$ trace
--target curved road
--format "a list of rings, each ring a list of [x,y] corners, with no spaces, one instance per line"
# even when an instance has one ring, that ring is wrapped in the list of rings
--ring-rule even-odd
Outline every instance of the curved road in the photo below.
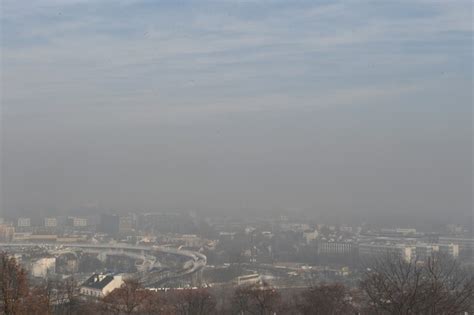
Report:
[[[141,252],[145,255],[147,255],[158,252],[183,256],[190,258],[186,263],[190,263],[190,268],[188,268],[183,272],[179,273],[179,277],[187,276],[199,271],[206,265],[207,257],[200,253],[188,250],[184,250],[161,246],[137,246],[126,244],[99,244],[77,243],[60,243],[49,243],[0,243],[0,248],[9,247],[26,247],[45,246],[86,249],[105,250],[111,250],[114,252]]]

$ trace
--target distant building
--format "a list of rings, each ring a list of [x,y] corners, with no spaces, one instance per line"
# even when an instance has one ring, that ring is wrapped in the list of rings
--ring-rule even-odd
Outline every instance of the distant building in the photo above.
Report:
[[[398,228],[394,230],[397,231],[395,232],[401,234],[405,235],[408,235],[413,234],[411,235],[417,234],[417,230],[413,228]]]
[[[52,257],[53,258],[42,258],[32,263],[31,269],[31,273],[34,277],[38,277],[45,278],[49,275],[51,275],[55,273],[56,258]]]
[[[439,248],[439,252],[447,255],[453,258],[457,258],[459,255],[459,245],[457,244],[437,244],[438,248]]]
[[[191,216],[182,213],[168,212],[166,213],[145,213],[140,215],[137,219],[138,225],[140,229],[147,231],[153,231],[157,232],[161,234],[170,233],[186,234],[194,230],[194,221]]]
[[[303,223],[291,223],[285,222],[287,223],[280,223],[280,229],[283,231],[297,231],[302,232],[306,230],[310,229],[310,228],[309,224]]]
[[[419,261],[425,261],[436,253],[439,252],[439,246],[433,244],[417,243],[415,246],[416,259]]]
[[[186,247],[199,247],[204,245],[205,243],[205,241],[196,235],[192,234],[184,234],[186,235],[182,235],[181,238],[183,240]]]
[[[58,223],[57,218],[51,217],[47,218],[45,218],[44,221],[44,226],[48,228],[53,228],[57,227]]]
[[[366,243],[362,243],[358,245],[359,249],[359,255],[361,258],[366,257],[375,256],[392,255],[396,255],[403,258],[406,261],[410,261],[415,258],[416,253],[416,249],[413,245],[397,244],[388,244]]]
[[[317,230],[305,230],[303,233],[304,239],[305,237],[306,244],[309,244],[316,240],[319,234],[318,234]]]
[[[441,244],[446,245],[455,244],[459,246],[459,250],[460,252],[467,251],[473,251],[474,249],[474,239],[472,238],[467,238],[447,237],[439,237],[439,239],[438,243]]]
[[[241,285],[251,285],[260,284],[262,283],[262,279],[260,275],[258,274],[252,274],[248,275],[240,276],[235,279],[235,283],[240,286]]]
[[[235,232],[220,232],[219,235],[219,240],[222,241],[232,241],[234,238],[236,234]]]
[[[448,224],[447,226],[447,230],[449,233],[458,234],[464,232],[464,228],[460,225]]]
[[[135,227],[135,218],[132,216],[134,215],[123,215],[119,216],[119,230],[121,233],[133,231]]]
[[[87,218],[73,217],[69,217],[69,219],[68,219],[71,226],[78,228],[81,227],[87,227],[88,223],[88,222]]]
[[[323,241],[323,240],[318,242],[318,246],[317,251],[318,255],[347,255],[352,253],[353,251],[353,243],[349,242],[327,241]]]
[[[353,228],[349,226],[342,226],[338,229],[342,232],[351,233],[353,232]]]
[[[15,233],[15,229],[13,226],[5,224],[0,224],[0,241],[4,242],[8,242],[12,241],[13,237]]]
[[[56,262],[56,272],[62,274],[73,274],[78,272],[79,268],[79,260],[76,254],[74,253],[67,253],[57,257]]]
[[[424,261],[429,258],[438,253],[446,255],[452,258],[457,258],[459,255],[459,246],[456,244],[430,244],[418,243],[415,245],[416,251],[416,259],[420,261]]]
[[[387,236],[391,236],[396,237],[396,236],[401,237],[419,237],[423,235],[422,233],[417,232],[417,230],[412,228],[398,228],[394,229],[382,228],[378,234]]]
[[[17,227],[21,228],[30,227],[31,227],[31,219],[29,218],[23,217],[19,217],[17,221]]]
[[[107,295],[114,290],[121,287],[124,283],[123,279],[121,275],[101,274],[94,274],[83,283],[80,288],[80,293],[86,296],[98,298],[103,297]]]
[[[25,241],[30,242],[39,242],[37,243],[46,242],[53,242],[57,241],[57,235],[53,234],[33,234],[30,232],[18,232],[20,233],[15,233],[13,236],[13,240],[19,242]]]

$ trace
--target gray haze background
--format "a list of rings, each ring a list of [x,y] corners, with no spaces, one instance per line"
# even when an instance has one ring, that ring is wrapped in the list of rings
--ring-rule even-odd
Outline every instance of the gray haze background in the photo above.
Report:
[[[471,1],[291,2],[282,1],[249,3],[238,2],[112,1],[19,1],[2,1],[2,213],[63,213],[77,209],[129,211],[210,210],[220,213],[238,213],[241,209],[270,211],[302,210],[315,215],[355,217],[368,221],[380,218],[434,221],[461,221],[472,215],[472,5]]]

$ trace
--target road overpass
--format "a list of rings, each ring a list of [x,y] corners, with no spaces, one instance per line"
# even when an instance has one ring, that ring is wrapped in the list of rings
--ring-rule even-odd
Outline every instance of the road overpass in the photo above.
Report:
[[[183,280],[190,279],[193,285],[199,284],[203,268],[207,262],[207,257],[200,253],[192,251],[179,249],[163,246],[153,246],[135,245],[116,243],[118,244],[101,244],[79,243],[62,243],[52,242],[48,243],[45,242],[41,243],[0,243],[0,248],[30,247],[43,246],[52,248],[55,251],[63,251],[67,252],[74,248],[80,249],[91,252],[114,255],[122,254],[131,257],[139,259],[143,259],[145,265],[140,270],[137,275],[141,282],[148,287],[154,284],[174,279],[179,279]],[[159,253],[171,254],[188,258],[184,264],[182,270],[170,271],[163,273],[159,273],[150,271],[151,267],[156,266],[156,254]]]

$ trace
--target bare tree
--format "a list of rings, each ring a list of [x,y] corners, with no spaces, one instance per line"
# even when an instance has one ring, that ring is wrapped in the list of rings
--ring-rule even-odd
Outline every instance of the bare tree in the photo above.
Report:
[[[60,287],[61,297],[62,299],[61,304],[63,308],[63,314],[70,315],[74,314],[79,311],[81,307],[81,303],[79,297],[79,287],[76,280],[73,278],[69,278],[64,281]]]
[[[67,305],[67,301],[71,301],[71,295],[66,299],[61,287],[69,283],[66,281],[61,283],[48,280],[42,285],[34,286],[29,286],[26,272],[17,262],[14,258],[4,253],[0,253],[0,292],[1,296],[0,307],[0,314],[13,314],[17,315],[26,314],[39,314],[44,315],[56,313],[57,314],[72,314],[65,311],[62,306]],[[72,290],[78,290],[74,283],[74,289],[70,288]]]
[[[144,305],[146,300],[150,298],[151,292],[143,289],[138,281],[134,280],[126,280],[124,284],[119,288],[114,290],[102,299],[103,308],[106,312],[108,311],[115,314],[125,314],[129,315],[139,311],[142,306]]]
[[[49,315],[53,314],[53,305],[54,301],[53,294],[54,294],[52,290],[45,286],[37,286],[29,289],[29,295],[23,300],[23,304],[27,314]]]
[[[326,315],[335,315],[356,314],[357,310],[353,302],[353,296],[348,288],[341,284],[327,284],[323,283],[312,287],[302,292],[299,298],[297,305],[298,310],[303,314]]]
[[[35,288],[37,295],[43,296],[48,310],[53,313],[58,314],[70,315],[79,312],[81,304],[79,297],[79,288],[76,281],[72,278],[70,278],[60,281],[47,280],[45,284],[39,287]]]
[[[449,259],[447,256],[437,255],[429,259],[424,266],[423,289],[424,297],[427,302],[422,308],[417,311],[421,314],[458,314],[466,312],[474,312],[474,275],[472,271],[466,268],[462,268],[457,260]]]
[[[232,314],[232,300],[234,293],[235,289],[231,284],[227,284],[225,285],[221,285],[213,287],[211,290],[212,293],[216,299],[216,306],[218,314]]]
[[[29,294],[27,276],[26,271],[20,266],[14,258],[4,253],[0,253],[0,296],[1,294],[0,309],[1,313],[8,315],[26,314],[27,311],[25,302]]]
[[[396,255],[387,255],[382,258],[376,259],[367,270],[359,286],[367,297],[367,307],[368,311],[379,314],[457,314],[472,311],[473,299],[474,280],[472,271],[462,268],[458,262],[445,256],[439,255],[434,256],[425,262],[407,261]]]
[[[165,315],[170,314],[174,314],[174,309],[171,305],[167,304],[161,292],[155,292],[149,291],[147,298],[143,302],[140,308],[140,314],[148,314],[150,315],[155,314]]]
[[[233,301],[233,308],[237,314],[242,314],[269,315],[278,312],[282,307],[282,302],[280,294],[273,288],[265,284],[261,286],[256,285],[237,288],[234,294]]]
[[[169,301],[174,307],[177,314],[184,315],[201,315],[212,314],[216,312],[216,301],[213,295],[206,289],[201,288],[199,289],[195,289],[173,290],[170,295],[170,299]]]

